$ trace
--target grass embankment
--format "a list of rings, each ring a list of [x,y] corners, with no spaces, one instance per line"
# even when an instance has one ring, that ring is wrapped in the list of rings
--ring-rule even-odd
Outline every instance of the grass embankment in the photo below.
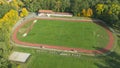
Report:
[[[21,68],[81,68],[79,67],[84,68],[89,68],[89,67],[93,68],[97,68],[98,67],[94,64],[97,62],[99,62],[102,63],[99,61],[102,61],[102,59],[99,59],[95,57],[85,56],[81,56],[77,57],[73,56],[64,56],[56,54],[53,54],[45,52],[40,52],[39,50],[26,48],[17,48],[16,52],[17,51],[31,53],[31,56],[27,62],[28,63],[23,64],[19,64],[21,65]]]

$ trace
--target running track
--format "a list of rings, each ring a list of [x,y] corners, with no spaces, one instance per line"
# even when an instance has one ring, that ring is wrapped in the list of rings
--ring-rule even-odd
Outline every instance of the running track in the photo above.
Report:
[[[48,46],[50,45],[38,44],[34,44],[26,42],[23,42],[17,39],[17,34],[20,28],[27,23],[32,20],[39,19],[43,19],[58,20],[64,20],[68,21],[83,22],[91,22],[92,20],[72,20],[61,18],[53,18],[55,19],[51,18],[33,18],[31,19],[30,19],[26,21],[23,22],[23,23],[16,27],[17,28],[13,31],[12,38],[13,42],[14,42],[21,45],[22,47],[22,45],[27,46],[37,47],[41,47],[42,49],[42,47],[52,49],[64,50],[71,51],[75,51],[89,54],[102,54],[107,52],[111,50],[114,44],[114,38],[112,32],[108,29],[110,28],[107,28],[104,24],[103,25],[100,20],[95,20],[93,21],[97,22],[98,25],[100,22],[100,26],[102,24],[102,26],[106,29],[106,33],[107,32],[109,37],[109,41],[105,48],[96,50],[90,50],[78,48],[72,48],[57,46],[52,45]]]

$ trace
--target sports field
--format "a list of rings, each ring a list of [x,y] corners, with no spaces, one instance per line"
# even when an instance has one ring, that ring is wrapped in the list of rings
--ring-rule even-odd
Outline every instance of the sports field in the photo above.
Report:
[[[37,19],[35,18],[36,19],[31,19],[18,26],[14,32],[12,38],[16,43],[25,45],[26,46],[36,46],[37,43],[39,48],[40,44],[52,46],[57,46],[75,48],[81,48],[91,50],[91,51],[92,52],[87,51],[84,53],[90,53],[94,54],[95,50],[98,50],[98,48],[105,48],[109,50],[112,48],[113,43],[112,41],[114,40],[111,32],[107,29],[104,28],[106,27],[103,27],[93,22],[85,22],[68,20],[56,20],[57,18],[53,20],[54,19],[38,19],[36,23],[34,25],[33,22],[35,20]],[[113,54],[111,54],[107,56],[87,56],[81,55],[83,54],[79,52],[76,54],[74,54],[67,52],[68,55],[60,55],[65,52],[61,51],[55,51],[29,48],[17,47],[16,48],[15,46],[14,51],[17,51],[29,53],[31,54],[31,56],[26,63],[20,65],[21,68],[104,68],[110,68],[112,64],[113,68],[117,68],[119,67],[119,63],[118,65],[114,65],[113,62],[115,63],[117,59],[113,59],[115,58],[110,56],[116,56]],[[28,33],[28,35],[24,37],[23,36],[27,31]],[[120,52],[116,50],[118,49],[116,49],[115,48],[116,52]],[[109,61],[112,61],[112,62],[108,64]],[[15,68],[16,68],[17,65],[15,65]],[[93,49],[94,51],[93,53],[92,51]],[[118,48],[119,50],[119,47],[117,47]]]
[[[34,25],[30,31],[29,31],[27,36],[25,37],[23,37],[24,32],[29,28],[33,21],[30,21],[30,22],[26,24],[21,28],[20,29],[17,35],[18,39],[24,42],[36,43],[41,44],[45,44],[49,45],[60,46],[76,48],[80,48],[87,49],[96,50],[96,48],[101,48],[105,47],[108,43],[109,42],[109,38],[107,33],[105,29],[103,27],[92,22],[78,22],[72,21],[56,20],[44,20],[40,19],[42,20],[38,20]]]

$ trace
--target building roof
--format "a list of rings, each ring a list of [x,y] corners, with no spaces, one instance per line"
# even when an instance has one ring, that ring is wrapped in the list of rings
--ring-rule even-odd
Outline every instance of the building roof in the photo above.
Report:
[[[9,60],[19,62],[24,62],[22,63],[26,62],[27,58],[28,59],[30,55],[29,53],[18,52],[14,52],[9,56]]]
[[[53,11],[51,10],[40,10],[37,12],[44,13],[53,13]]]

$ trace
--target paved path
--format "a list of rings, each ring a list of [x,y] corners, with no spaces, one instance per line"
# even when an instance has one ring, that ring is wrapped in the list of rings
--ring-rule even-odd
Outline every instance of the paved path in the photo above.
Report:
[[[91,54],[101,54],[107,52],[111,50],[114,44],[114,38],[112,33],[109,29],[108,27],[107,27],[103,24],[102,23],[102,21],[98,20],[84,20],[72,19],[58,18],[30,18],[24,21],[22,21],[22,24],[17,25],[17,26],[13,31],[12,38],[13,42],[14,42],[21,45],[28,46],[36,47],[43,48],[56,49],[61,50],[74,51],[86,53]],[[90,50],[78,48],[73,48],[58,46],[51,45],[49,46],[50,45],[38,44],[34,44],[26,42],[21,42],[23,41],[18,40],[17,35],[18,32],[21,27],[27,23],[32,20],[36,20],[37,19],[45,19],[56,20],[54,19],[59,20],[71,21],[80,22],[91,22],[92,21],[97,22],[97,24],[101,25],[105,28],[107,33],[108,33],[109,39],[109,41],[105,48],[97,50]],[[100,22],[101,24],[99,24]]]

